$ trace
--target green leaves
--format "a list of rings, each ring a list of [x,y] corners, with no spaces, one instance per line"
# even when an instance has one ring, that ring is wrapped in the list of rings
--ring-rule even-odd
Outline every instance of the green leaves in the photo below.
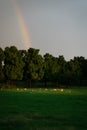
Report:
[[[29,78],[32,80],[38,80],[42,78],[43,78],[43,73],[44,75],[43,68],[43,59],[41,55],[39,55],[39,50],[38,49],[30,48],[27,53],[26,57],[26,61],[25,65],[26,63],[25,67],[26,69],[25,74],[27,77],[26,76],[27,80]]]
[[[7,80],[29,80],[27,81],[36,80],[41,80],[45,81],[45,85],[48,81],[52,82],[56,82],[57,84],[72,85],[82,85],[87,84],[87,59],[81,56],[82,57],[75,57],[69,61],[66,61],[63,55],[58,56],[60,57],[55,57],[48,53],[47,53],[42,57],[39,53],[39,49],[31,48],[30,47],[27,51],[25,50],[19,50],[14,46],[10,46],[12,47],[6,47],[4,51],[0,47],[0,80],[3,80],[4,78]]]
[[[4,66],[6,78],[11,80],[22,79],[23,75],[23,70],[24,64],[21,56],[19,52],[15,46],[11,46],[13,47],[7,48],[9,47],[5,48],[5,68]]]
[[[3,80],[4,78],[4,69],[3,71],[4,60],[5,56],[4,55],[4,50],[3,52],[2,48],[0,48],[0,80]]]

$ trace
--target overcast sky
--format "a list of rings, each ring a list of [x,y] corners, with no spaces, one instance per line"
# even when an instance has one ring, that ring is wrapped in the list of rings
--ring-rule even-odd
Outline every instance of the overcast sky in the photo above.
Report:
[[[83,56],[87,59],[87,0],[16,0],[25,21],[27,29],[28,30],[31,43],[31,46],[34,48],[40,49],[40,54],[44,54],[47,52],[53,55],[54,56],[64,55],[65,59],[69,59],[74,57],[75,56]],[[0,46],[4,48],[4,47],[12,45],[14,45],[18,47],[18,49],[25,49],[24,43],[21,33],[21,31],[16,11],[13,0],[0,0]]]

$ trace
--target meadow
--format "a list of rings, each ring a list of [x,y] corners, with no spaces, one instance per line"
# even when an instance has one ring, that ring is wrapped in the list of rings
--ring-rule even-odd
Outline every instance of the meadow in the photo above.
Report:
[[[87,130],[87,88],[83,88],[65,89],[44,89],[38,88],[40,89],[24,89],[0,90],[0,130]]]

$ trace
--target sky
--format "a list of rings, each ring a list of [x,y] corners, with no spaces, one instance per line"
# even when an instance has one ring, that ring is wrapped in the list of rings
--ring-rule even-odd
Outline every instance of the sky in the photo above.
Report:
[[[75,56],[83,56],[87,59],[87,0],[0,0],[0,47],[5,48],[6,46],[10,46],[14,45],[19,49],[28,49],[28,47],[32,47],[38,49],[40,49],[40,54],[43,55],[47,53],[49,53],[57,57],[62,54],[67,60],[71,59]]]

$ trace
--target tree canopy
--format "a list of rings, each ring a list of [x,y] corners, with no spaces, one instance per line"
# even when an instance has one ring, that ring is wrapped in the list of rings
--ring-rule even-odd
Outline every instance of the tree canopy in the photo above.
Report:
[[[4,57],[4,50],[3,52],[2,48],[0,48],[0,81],[4,79],[4,69],[3,68],[5,55]]]
[[[20,51],[18,51],[18,49],[14,46],[10,46],[12,47],[6,47],[4,51],[5,57],[4,64],[4,68],[5,76],[6,80],[21,80],[23,77],[23,71],[24,63],[21,56]]]
[[[0,81],[5,80],[18,80],[35,81],[41,81],[45,82],[45,87],[47,82],[54,82],[58,84],[56,85],[87,85],[87,59],[81,56],[79,57],[75,57],[69,61],[66,61],[63,55],[59,55],[58,57],[55,57],[51,54],[47,53],[42,56],[43,55],[39,54],[40,50],[39,49],[31,48],[27,49],[29,50],[19,50],[14,46],[10,46],[12,47],[6,47],[3,51],[1,47],[0,50]]]

